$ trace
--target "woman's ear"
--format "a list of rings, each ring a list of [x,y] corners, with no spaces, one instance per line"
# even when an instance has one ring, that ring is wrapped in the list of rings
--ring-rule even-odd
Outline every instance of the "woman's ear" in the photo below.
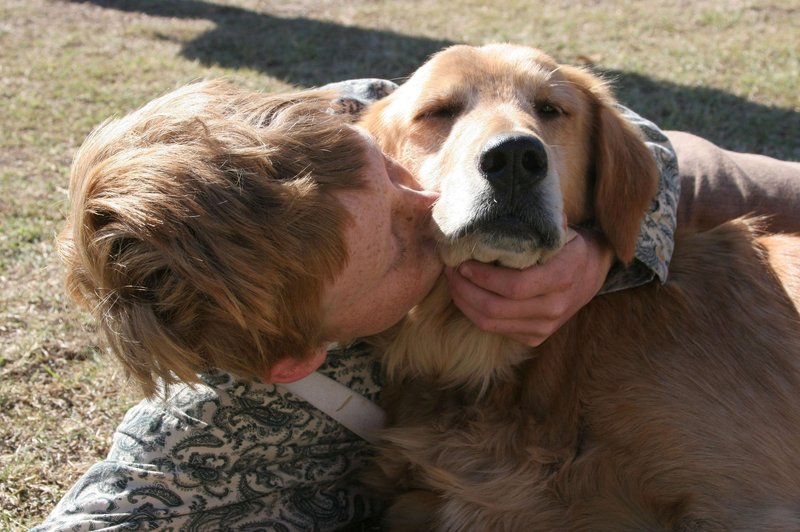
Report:
[[[269,377],[263,380],[272,383],[288,383],[297,381],[311,374],[323,364],[327,356],[327,345],[323,345],[313,351],[309,356],[300,358],[288,357],[279,360],[273,364]]]

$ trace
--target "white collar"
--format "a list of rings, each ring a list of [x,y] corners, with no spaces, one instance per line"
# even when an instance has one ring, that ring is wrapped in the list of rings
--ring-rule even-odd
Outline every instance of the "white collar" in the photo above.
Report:
[[[369,443],[377,442],[376,432],[386,426],[386,415],[382,408],[356,392],[340,383],[318,372],[314,372],[302,379],[291,383],[282,383],[278,385],[304,400],[337,421]]]

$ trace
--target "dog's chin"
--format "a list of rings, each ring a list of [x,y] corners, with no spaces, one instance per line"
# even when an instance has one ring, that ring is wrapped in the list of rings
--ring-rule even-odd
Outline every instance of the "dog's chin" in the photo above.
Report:
[[[507,236],[488,235],[479,233],[472,233],[440,245],[442,259],[447,266],[455,267],[466,261],[471,260],[517,269],[522,269],[545,262],[560,250],[566,242],[566,233],[559,228],[553,238],[549,238],[547,244],[543,244],[540,239],[521,239],[517,237]]]

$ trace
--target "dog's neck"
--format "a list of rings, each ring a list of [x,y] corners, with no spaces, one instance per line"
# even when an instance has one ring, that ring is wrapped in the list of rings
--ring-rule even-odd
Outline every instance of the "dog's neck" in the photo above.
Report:
[[[500,335],[481,331],[460,312],[452,302],[446,279],[442,276],[428,296],[412,310],[396,331],[383,356],[383,363],[388,379],[393,382],[409,379],[422,379],[438,387],[459,387],[471,390],[480,397],[495,381],[509,379],[514,367],[531,355],[531,348]]]
[[[577,338],[571,322],[541,346],[534,348],[518,343],[503,336],[482,331],[462,314],[452,302],[446,280],[440,279],[431,294],[414,309],[394,333],[393,337],[383,350],[383,365],[387,375],[387,395],[402,390],[396,400],[402,401],[402,394],[414,394],[414,413],[410,421],[394,419],[393,423],[416,423],[419,416],[437,418],[448,401],[455,401],[461,407],[480,404],[501,417],[523,411],[528,413],[527,422],[535,423],[537,444],[549,449],[575,447],[580,438],[580,406],[573,380],[582,361],[575,344]],[[397,415],[396,409],[389,407],[390,417]]]

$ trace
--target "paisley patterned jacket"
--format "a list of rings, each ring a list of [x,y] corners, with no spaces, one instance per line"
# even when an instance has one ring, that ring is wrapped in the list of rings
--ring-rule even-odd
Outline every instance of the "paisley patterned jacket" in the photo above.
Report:
[[[263,530],[271,531],[369,529],[382,512],[382,504],[360,484],[357,476],[371,456],[367,444],[326,415],[284,389],[218,372],[202,375],[203,385],[174,387],[164,394],[168,399],[146,400],[130,410],[116,431],[108,457],[90,468],[35,531],[132,530]],[[634,267],[612,271],[604,288],[605,292],[642,284],[656,277],[665,281],[672,250],[679,185],[676,157],[666,137],[656,126],[623,107],[624,116],[641,129],[661,172],[660,188],[642,225]],[[329,352],[328,360],[319,371],[373,400],[380,391],[380,367],[363,343]],[[385,80],[357,80],[331,85],[343,95],[335,107],[340,112],[358,113],[368,103],[389,94],[396,86]]]

